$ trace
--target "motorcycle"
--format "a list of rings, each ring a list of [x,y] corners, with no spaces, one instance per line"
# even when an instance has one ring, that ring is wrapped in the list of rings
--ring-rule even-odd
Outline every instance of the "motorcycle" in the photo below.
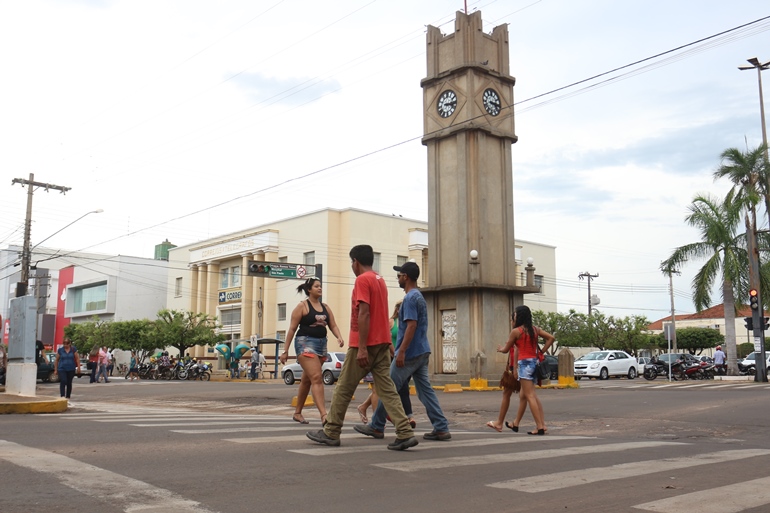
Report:
[[[188,372],[187,379],[191,380],[195,380],[197,379],[201,380],[206,381],[210,380],[211,374],[210,369],[210,365],[205,363],[198,363],[196,360],[191,366]]]
[[[663,376],[668,377],[668,365],[664,363],[653,357],[650,363],[644,365],[643,377],[648,380],[654,380],[659,375]]]

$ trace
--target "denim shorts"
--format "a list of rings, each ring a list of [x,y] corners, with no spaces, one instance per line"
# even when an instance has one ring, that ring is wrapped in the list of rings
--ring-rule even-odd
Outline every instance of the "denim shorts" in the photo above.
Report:
[[[297,356],[303,355],[312,357],[313,356],[317,356],[323,360],[327,352],[327,337],[321,338],[303,336],[297,336],[294,340],[295,351]]]
[[[522,359],[518,361],[518,374],[519,380],[526,379],[524,380],[535,381],[535,373],[536,365],[538,362],[538,358],[530,358],[526,359]]]

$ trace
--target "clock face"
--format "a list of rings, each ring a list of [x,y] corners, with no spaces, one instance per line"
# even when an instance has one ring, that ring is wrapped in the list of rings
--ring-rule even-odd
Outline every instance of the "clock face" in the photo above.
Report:
[[[501,104],[500,99],[498,93],[494,90],[490,88],[485,90],[483,94],[483,104],[486,111],[492,116],[496,116],[500,113],[501,109]]]
[[[437,105],[437,109],[438,113],[442,118],[446,118],[452,115],[456,109],[457,103],[457,96],[452,90],[447,90],[441,94],[438,100]]]

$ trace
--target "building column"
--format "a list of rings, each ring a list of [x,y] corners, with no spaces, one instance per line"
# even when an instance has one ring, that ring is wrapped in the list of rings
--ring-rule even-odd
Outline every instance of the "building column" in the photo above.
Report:
[[[208,268],[207,264],[203,263],[198,265],[198,279],[197,294],[195,300],[195,308],[192,310],[196,313],[204,313],[206,310],[207,286],[207,278]]]
[[[195,264],[190,264],[191,272],[190,297],[189,306],[189,310],[193,312],[197,311],[198,284],[199,274],[198,266]]]
[[[209,262],[207,265],[207,291],[205,300],[206,308],[202,311],[212,317],[215,317],[217,313],[218,299],[218,291],[219,289],[218,284],[220,267],[219,263]]]
[[[241,338],[247,339],[253,334],[252,319],[254,310],[253,289],[253,283],[254,278],[249,275],[248,270],[248,266],[251,259],[251,254],[243,254],[241,267],[242,271],[241,282]]]

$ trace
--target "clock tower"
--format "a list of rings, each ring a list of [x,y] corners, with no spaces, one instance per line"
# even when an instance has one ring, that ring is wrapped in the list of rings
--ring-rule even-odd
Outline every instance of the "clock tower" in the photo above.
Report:
[[[428,302],[434,362],[434,381],[498,380],[508,356],[496,353],[497,346],[505,343],[511,328],[510,321],[513,309],[523,302],[523,294],[538,291],[522,275],[515,259],[511,146],[517,139],[514,128],[513,93],[515,78],[510,75],[507,25],[496,26],[489,35],[483,32],[481,12],[468,15],[458,11],[453,34],[443,35],[437,27],[429,26],[427,33],[427,76],[421,82],[424,100],[424,134],[422,141],[428,151],[428,194],[429,198],[428,285],[423,291]]]

